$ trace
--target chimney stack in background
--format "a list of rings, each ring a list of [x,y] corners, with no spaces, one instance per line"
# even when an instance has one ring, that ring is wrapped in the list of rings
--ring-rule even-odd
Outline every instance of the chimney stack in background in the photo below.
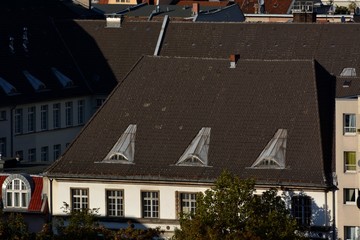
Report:
[[[198,15],[200,9],[199,8],[199,3],[193,3],[192,10],[192,14],[194,15]]]
[[[238,54],[231,54],[229,59],[230,61],[230,68],[236,68],[236,66],[237,62],[240,57],[240,55]]]

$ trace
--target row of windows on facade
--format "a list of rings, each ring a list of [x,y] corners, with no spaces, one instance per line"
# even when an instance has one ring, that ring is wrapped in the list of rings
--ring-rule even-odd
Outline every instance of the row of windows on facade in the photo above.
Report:
[[[50,159],[50,147],[48,146],[44,146],[40,148],[40,161],[49,161]],[[30,148],[32,149],[28,149],[27,154],[27,158],[26,158],[29,162],[33,162],[37,161],[38,157],[36,148]],[[57,158],[59,158],[62,152],[61,144],[56,144],[52,146],[52,154],[54,162]],[[23,160],[25,156],[24,155],[24,151],[20,150],[15,152],[15,156],[20,160]],[[66,147],[70,144],[68,143],[67,142]]]
[[[310,196],[292,196],[292,214],[298,222],[299,224],[309,226],[311,221],[311,208],[312,201]],[[143,191],[141,194],[141,198],[142,218],[159,218],[160,207],[159,202],[160,196],[160,192],[156,191]],[[124,210],[124,190],[106,190],[106,211],[108,217],[125,217]],[[176,209],[177,213],[188,213],[196,211],[196,197],[197,193],[181,192],[176,192]],[[72,209],[76,211],[89,208],[89,189],[71,189],[71,197]]]
[[[36,122],[37,110],[36,106],[32,106],[27,108],[27,132],[36,132]],[[49,129],[49,105],[40,105],[40,131],[44,131]],[[23,108],[16,108],[14,116],[14,130],[15,134],[21,134],[24,132],[23,127]],[[52,126],[54,129],[61,128],[61,103],[52,104]],[[74,102],[70,101],[65,103],[65,127],[70,127],[74,125],[74,110],[73,103]],[[85,100],[77,100],[77,124],[81,125],[85,123]]]

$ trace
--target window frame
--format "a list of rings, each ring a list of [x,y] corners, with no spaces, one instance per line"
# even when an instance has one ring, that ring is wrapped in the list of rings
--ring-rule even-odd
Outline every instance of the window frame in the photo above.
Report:
[[[83,100],[78,100],[78,117],[77,122],[78,120],[78,125],[83,125],[85,122],[85,101]]]
[[[28,161],[31,162],[35,162],[36,160],[36,148],[31,148],[29,149],[28,150]]]
[[[36,107],[34,106],[30,106],[32,107],[28,107],[27,122],[27,129],[29,133],[31,132],[35,132],[36,130]]]
[[[177,211],[178,215],[180,214],[184,214],[195,213],[196,209],[196,204],[197,194],[200,192],[177,192],[177,196],[178,206]],[[188,203],[189,207],[188,207],[190,211],[184,211],[185,203]],[[194,196],[194,199],[190,198],[184,198],[185,195],[189,195],[189,197]]]
[[[7,111],[5,110],[0,110],[0,121],[6,121],[7,119]]]
[[[344,240],[348,240],[357,239],[358,235],[357,232],[358,230],[356,226],[344,226]],[[350,231],[354,233],[354,238],[352,238],[352,237],[351,234],[352,236],[351,232],[349,237],[348,233],[350,232],[347,230],[349,230],[353,229],[353,231]]]
[[[355,135],[356,133],[356,114],[352,113],[344,113],[343,116],[343,134],[346,135]],[[351,117],[353,117],[355,118],[351,120]],[[350,125],[355,124],[352,126]]]
[[[356,201],[358,196],[359,195],[358,190],[357,188],[344,188],[343,191],[343,203],[347,205],[356,205]],[[353,200],[347,198],[348,196],[348,192],[349,194],[351,189],[352,190],[354,191],[353,196]]]
[[[141,216],[142,218],[151,219],[159,219],[160,217],[160,191],[148,190],[142,190],[140,196],[141,194],[141,211],[142,215]],[[145,206],[145,201],[151,201],[151,204]],[[151,194],[151,197],[144,197],[145,193],[146,194],[149,193]],[[150,206],[150,211],[147,211],[146,207]],[[156,211],[152,208],[157,207],[157,211]],[[157,204],[153,204],[154,201],[157,201]],[[155,196],[154,198],[153,194],[157,194],[156,198]],[[146,213],[149,212],[150,214],[150,216]],[[151,198],[149,199],[144,199],[146,198]]]
[[[312,219],[312,202],[313,202],[310,196],[304,195],[296,195],[291,198],[291,213],[292,215],[296,220],[300,226],[310,226]],[[298,199],[297,203],[294,199]]]
[[[14,110],[14,133],[17,134],[22,134],[23,132],[23,110],[22,108],[18,108]]]
[[[49,116],[48,111],[48,105],[41,105],[40,110],[40,129],[43,131],[48,130],[48,124],[49,126],[48,121],[49,117],[47,116]]]
[[[69,102],[65,102],[65,125],[66,127],[70,127],[73,126],[73,102],[71,101],[67,101]]]
[[[21,174],[12,174],[7,177],[4,181],[2,187],[2,194],[4,211],[17,209],[21,210],[26,209],[29,207],[31,199],[32,185],[28,180],[32,181],[32,179],[28,179]],[[14,183],[18,182],[18,184]],[[17,187],[15,187],[18,186],[18,190]]]
[[[52,108],[53,114],[53,128],[56,129],[61,128],[61,104],[59,103],[54,103],[53,106],[53,110]]]
[[[42,162],[46,162],[49,161],[49,148],[48,146],[44,146],[42,147],[41,148],[41,152],[40,159]]]
[[[61,155],[61,144],[56,144],[54,145],[53,146],[53,155],[54,161],[60,157]]]
[[[2,157],[6,157],[7,155],[7,142],[6,137],[0,137],[0,153]]]
[[[124,193],[124,189],[105,189],[106,203],[106,216],[109,217],[124,217],[125,215],[125,206],[124,202],[125,198]],[[115,205],[115,209],[111,209],[110,206],[110,199],[114,199],[115,200],[114,207]],[[116,195],[118,196],[110,196],[109,193],[111,192],[120,192],[120,195],[122,196]],[[116,213],[114,214],[110,214],[110,211],[114,211]],[[119,200],[120,200],[120,202],[116,202]],[[119,214],[117,213],[120,212]]]
[[[89,209],[90,204],[89,189],[90,188],[70,188],[71,208],[72,211],[80,211],[84,209]],[[79,204],[82,207],[76,208],[74,206],[75,201],[74,200],[75,196],[79,198],[80,199]],[[83,207],[84,203],[83,199],[87,198],[85,199],[87,199],[86,203],[87,207],[85,208]],[[74,194],[75,190],[76,191],[79,190],[81,194],[77,195]],[[87,191],[87,195],[83,194],[83,191]]]
[[[356,151],[344,151],[343,158],[345,159],[343,161],[344,165],[344,170],[345,174],[347,172],[356,172],[357,168],[356,164]],[[353,164],[351,164],[349,163],[351,159],[348,157],[350,157],[349,154],[355,154],[355,163]]]

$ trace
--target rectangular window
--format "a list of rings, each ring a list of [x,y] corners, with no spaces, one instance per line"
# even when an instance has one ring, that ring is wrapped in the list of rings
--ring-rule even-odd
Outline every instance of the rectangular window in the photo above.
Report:
[[[344,204],[356,204],[357,194],[358,196],[357,192],[358,190],[356,189],[344,188]]]
[[[49,159],[49,147],[47,146],[43,146],[45,147],[41,147],[41,161],[48,161]]]
[[[347,240],[358,240],[359,238],[359,233],[358,235],[357,230],[355,226],[345,226],[344,229],[344,239]]]
[[[36,115],[36,108],[34,107],[29,107],[28,110],[28,132],[34,132],[36,127],[36,119],[35,121]]]
[[[72,198],[71,200],[72,206],[72,210],[79,211],[77,210],[88,209],[88,193],[89,193],[88,189],[71,189],[71,194]]]
[[[68,126],[72,126],[73,124],[73,103],[71,102],[66,102],[65,105],[65,112],[66,124],[67,128]]]
[[[0,121],[5,121],[6,119],[6,110],[2,110],[1,112],[0,110]]]
[[[348,171],[356,171],[356,152],[350,151],[352,152],[344,152],[344,158],[345,172]]]
[[[124,194],[123,190],[108,190],[106,191],[107,201],[107,215],[113,217],[122,217],[124,216],[124,212],[123,208],[124,204]]]
[[[61,126],[61,116],[60,111],[61,113],[61,108],[60,103],[55,103],[57,104],[53,104],[53,128],[60,128]]]
[[[6,138],[2,137],[4,138],[0,138],[0,153],[2,157],[6,157],[7,153],[6,152],[7,148],[6,150]]]
[[[79,125],[84,124],[85,120],[84,121],[85,117],[85,105],[84,100],[79,100],[78,103],[78,123]]]
[[[48,105],[42,105],[41,108],[41,130],[48,130]]]
[[[344,118],[343,122],[344,128],[344,134],[352,134],[356,133],[356,115],[354,114],[344,114]]]
[[[23,160],[23,152],[24,151],[20,150],[15,152],[15,156],[18,161]]]
[[[311,221],[311,212],[312,207],[311,206],[312,202],[310,197],[308,196],[293,196],[292,199],[292,213],[293,217],[297,220],[298,224],[302,226],[309,226]]]
[[[61,145],[59,144],[53,146],[54,161],[60,157],[61,151]]]
[[[96,106],[97,108],[101,106],[105,100],[106,99],[102,99],[98,98],[100,99],[96,99]]]
[[[15,123],[14,125],[15,129],[15,134],[22,134],[23,132],[23,113],[22,109],[15,109],[14,119]]]
[[[30,149],[28,151],[28,161],[32,162],[36,161],[36,149],[34,148]]]
[[[159,216],[159,192],[142,192],[142,212],[143,218],[158,218]]]
[[[181,208],[181,212],[184,213],[195,213],[196,205],[196,193],[180,193]]]

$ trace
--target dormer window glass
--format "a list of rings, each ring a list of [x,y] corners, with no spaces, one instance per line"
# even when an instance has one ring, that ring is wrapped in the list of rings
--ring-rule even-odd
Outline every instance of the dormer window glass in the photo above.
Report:
[[[103,162],[120,163],[128,164],[130,163],[134,163],[135,141],[135,140],[137,125],[132,124],[128,126],[128,127],[120,137],[108,154],[104,159]]]
[[[16,94],[17,92],[16,88],[4,79],[0,77],[0,86],[6,94],[10,96]]]
[[[203,127],[192,141],[185,151],[176,164],[176,165],[181,166],[207,166],[208,164],[208,154],[210,142],[210,136],[211,128],[207,127]]]
[[[287,135],[287,130],[285,129],[278,129],[278,130],[273,137],[268,143],[251,167],[254,168],[270,168],[281,169],[285,168],[286,151]]]
[[[53,67],[52,69],[51,67],[51,69],[53,73],[56,77],[64,89],[65,88],[72,87],[74,84],[72,80],[57,69]]]
[[[340,74],[341,77],[354,77],[358,76],[356,74],[356,69],[354,68],[344,68]]]
[[[27,71],[23,71],[23,73],[24,75],[32,86],[35,91],[40,91],[46,89],[46,87],[44,83],[43,83],[38,79]]]

